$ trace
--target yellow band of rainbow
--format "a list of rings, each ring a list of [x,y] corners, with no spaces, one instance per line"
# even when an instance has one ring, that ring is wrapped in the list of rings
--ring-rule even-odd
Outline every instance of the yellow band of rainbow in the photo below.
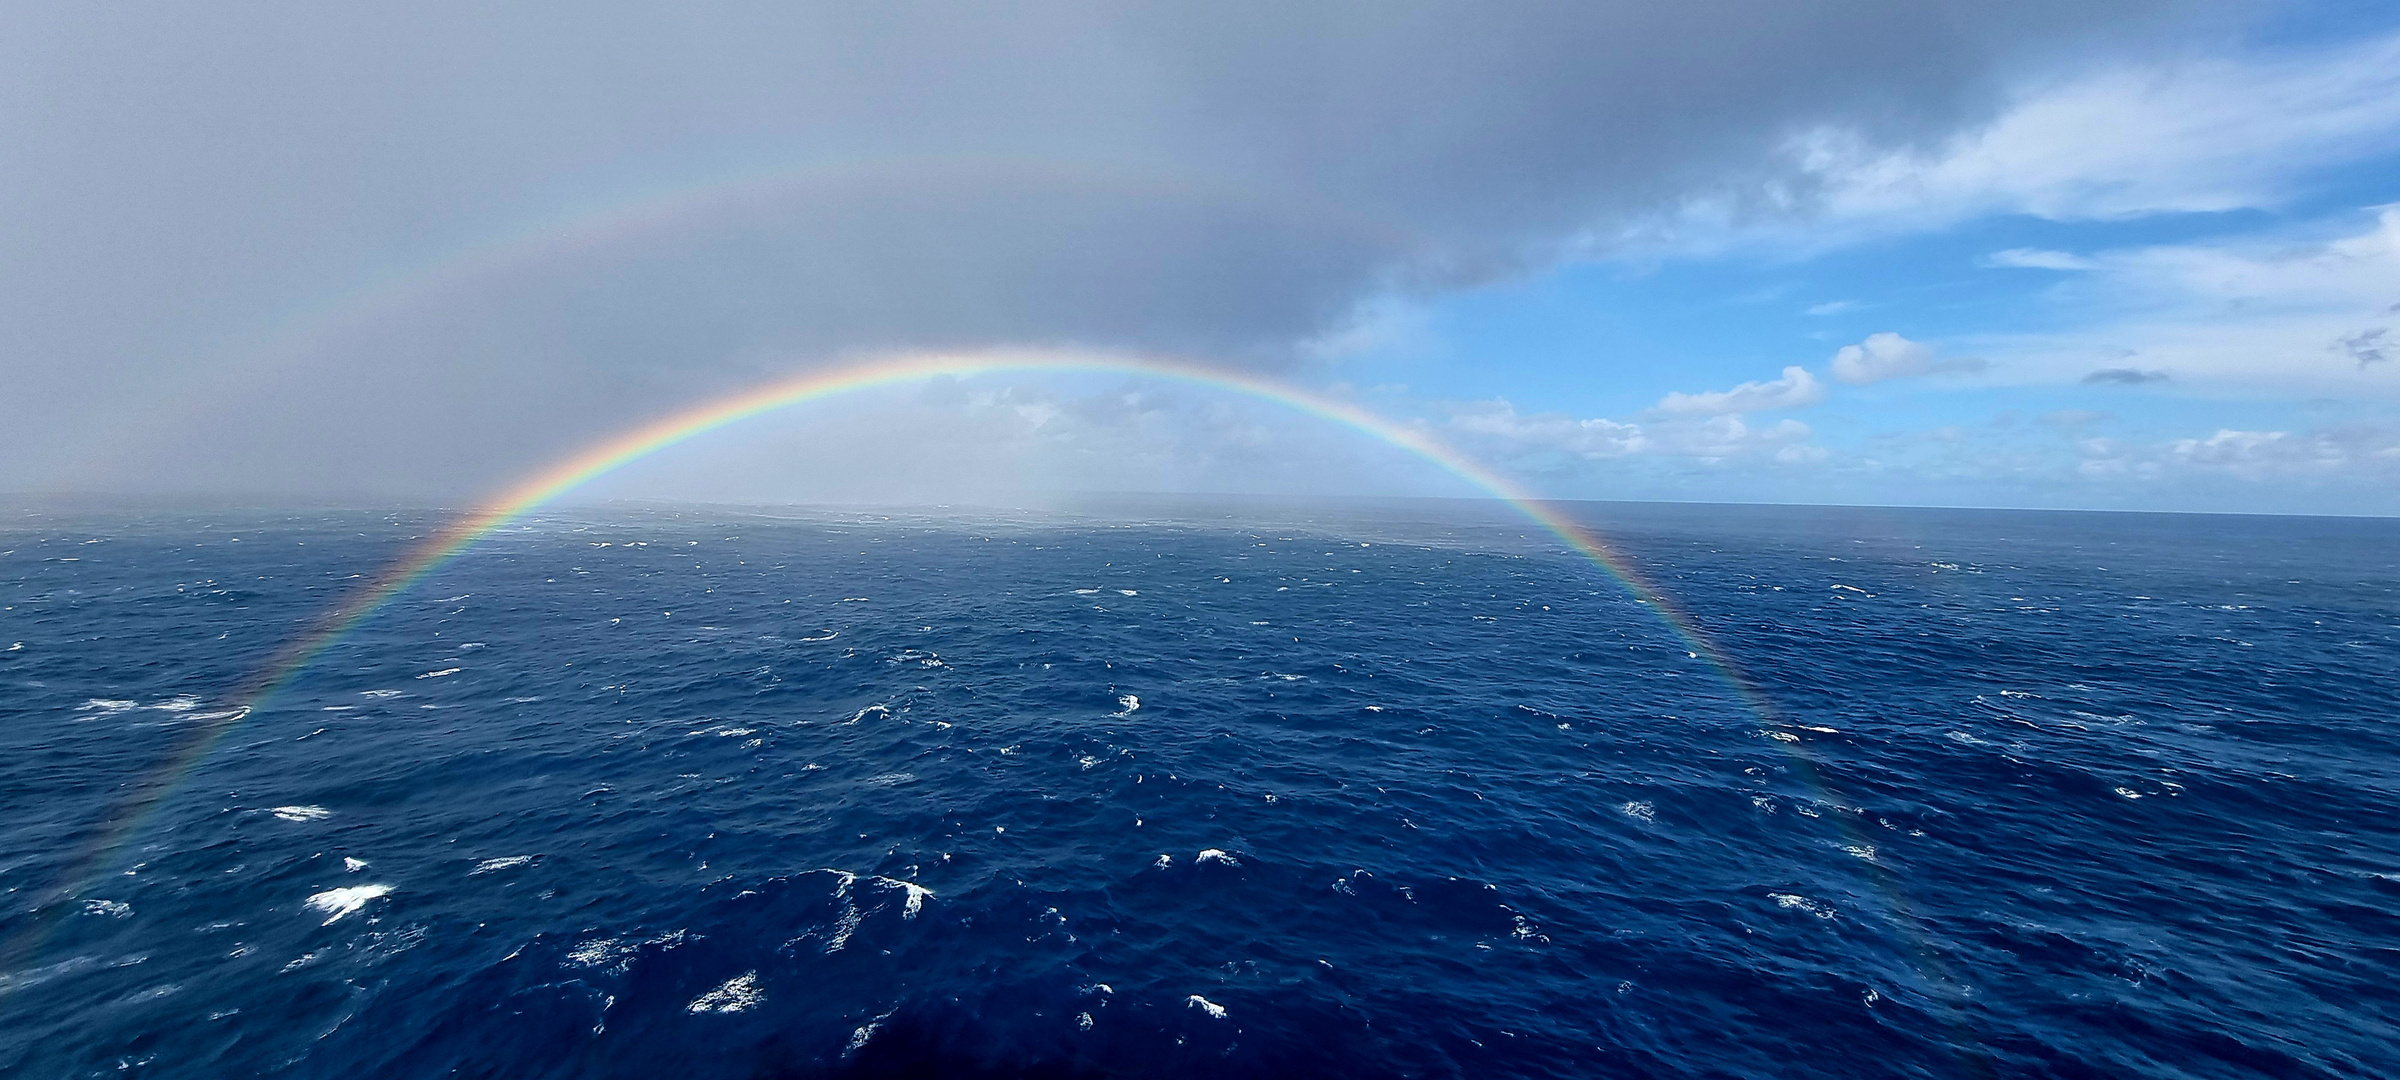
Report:
[[[1423,427],[1399,423],[1351,404],[1251,373],[1169,359],[1064,353],[987,352],[904,356],[810,372],[674,414],[600,443],[527,479],[433,534],[277,651],[232,698],[238,706],[215,715],[182,747],[136,782],[110,819],[97,828],[54,892],[36,907],[74,894],[231,731],[345,635],[437,568],[464,553],[482,538],[610,473],[696,437],[785,408],[853,392],[935,378],[1004,374],[1112,374],[1186,384],[1263,400],[1349,428],[1425,459],[1512,507],[1606,571],[1677,633],[1692,656],[1715,668],[1746,705],[1771,727],[1778,722],[1774,708],[1697,624],[1596,535],[1501,475],[1452,449]],[[0,958],[13,961],[37,949],[44,934],[36,926],[0,952]],[[1823,787],[1813,763],[1797,747],[1786,746],[1808,782]]]
[[[238,697],[247,707],[256,708],[344,634],[436,568],[467,550],[482,538],[616,470],[697,437],[785,408],[840,395],[942,376],[965,377],[993,374],[1115,374],[1192,385],[1268,401],[1348,428],[1418,456],[1509,505],[1608,572],[1671,627],[1695,656],[1717,669],[1751,709],[1772,720],[1772,707],[1694,621],[1599,537],[1501,475],[1454,450],[1425,429],[1396,422],[1349,403],[1247,372],[1163,358],[1053,352],[979,352],[910,355],[809,372],[677,413],[601,443],[544,470],[446,526],[356,592],[274,656]]]

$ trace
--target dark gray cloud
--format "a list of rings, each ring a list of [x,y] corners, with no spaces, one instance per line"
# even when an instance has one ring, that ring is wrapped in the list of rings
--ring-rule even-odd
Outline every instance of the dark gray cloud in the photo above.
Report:
[[[2162,371],[2127,368],[2111,368],[2094,371],[2084,376],[2081,382],[2087,385],[2105,385],[2128,386],[2158,383],[2169,381],[2169,375]]]
[[[751,378],[849,353],[913,347],[1051,343],[1178,352],[1273,366],[1378,292],[1445,288],[1505,275],[1698,196],[1805,210],[1808,194],[1780,148],[1793,131],[1831,124],[1886,146],[1936,139],[1984,117],[2005,79],[2133,40],[2194,3],[1718,0],[1712,3],[1029,5],[350,5],[15,6],[0,42],[0,133],[10,197],[0,201],[0,368],[14,422],[0,447],[0,488],[141,482],[179,486],[475,488],[590,434]],[[719,198],[673,199],[546,235],[537,223],[745,177]],[[461,263],[451,256],[518,233],[530,237]]]

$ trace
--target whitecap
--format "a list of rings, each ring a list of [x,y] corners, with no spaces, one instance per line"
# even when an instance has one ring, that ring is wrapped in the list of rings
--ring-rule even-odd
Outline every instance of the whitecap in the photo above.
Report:
[[[1212,861],[1220,862],[1227,866],[1240,866],[1238,858],[1224,850],[1211,848],[1202,850],[1198,852],[1195,859],[1195,863],[1206,863]]]
[[[1825,919],[1835,918],[1836,912],[1829,907],[1802,895],[1785,893],[1770,893],[1769,897],[1781,907],[1802,910]]]
[[[842,890],[836,893],[844,899],[844,913],[836,922],[824,950],[828,954],[842,950],[862,924],[864,916],[856,907],[848,902],[845,882]]]
[[[426,679],[444,677],[456,674],[464,669],[459,667],[453,667],[429,672],[414,676],[418,679]]]
[[[1130,597],[1138,595],[1137,591],[1130,589],[1118,589],[1117,592],[1124,596]]]
[[[189,695],[178,695],[171,698],[155,703],[150,707],[158,710],[172,712],[183,712],[192,710],[200,704],[200,700],[196,697]]]
[[[756,971],[734,977],[723,984],[699,996],[687,1005],[687,1012],[694,1014],[717,1013],[737,1013],[752,1008],[764,999],[765,993],[758,985]]]
[[[1643,801],[1628,801],[1621,806],[1621,811],[1627,815],[1648,823],[1655,823],[1655,809],[1653,804]]]
[[[368,903],[391,893],[394,887],[384,884],[368,885],[330,889],[309,896],[305,902],[306,906],[328,913],[323,925],[328,925],[360,910]]]
[[[82,712],[96,711],[106,716],[138,708],[138,702],[129,700],[92,698],[88,700],[76,710]]]
[[[898,1010],[895,1008],[872,1018],[868,1021],[854,1029],[844,1051],[844,1057],[854,1054],[865,1046],[874,1036],[880,1028],[881,1024]]]
[[[1140,700],[1137,695],[1127,694],[1119,696],[1118,701],[1121,710],[1115,715],[1123,716],[1138,710],[1140,706]]]
[[[133,911],[129,904],[119,901],[101,899],[85,900],[82,905],[83,914],[118,918],[128,917]]]
[[[1168,868],[1171,864],[1171,855],[1165,854],[1161,854],[1154,863],[1154,867],[1162,869]]]
[[[470,876],[531,864],[537,858],[532,855],[517,855],[482,860],[469,872]]]
[[[333,812],[321,806],[309,805],[286,805],[272,808],[271,812],[280,819],[290,822],[306,822],[326,819],[332,816]]]
[[[1200,1009],[1214,1019],[1226,1019],[1227,1011],[1224,1007],[1212,1002],[1201,995],[1193,994],[1188,997],[1187,1002],[1189,1006]]]
[[[346,872],[356,872],[365,868],[370,864],[366,861],[346,856],[343,861]]]
[[[405,695],[405,691],[394,689],[374,689],[360,692],[362,696],[378,698],[391,698]]]
[[[912,882],[886,878],[876,879],[886,885],[904,890],[906,894],[902,911],[902,919],[913,919],[921,912],[924,900],[935,895],[930,889]]]
[[[616,939],[597,939],[577,944],[565,954],[566,962],[577,966],[590,967],[612,966],[615,971],[622,973],[634,952],[634,947],[623,944]]]

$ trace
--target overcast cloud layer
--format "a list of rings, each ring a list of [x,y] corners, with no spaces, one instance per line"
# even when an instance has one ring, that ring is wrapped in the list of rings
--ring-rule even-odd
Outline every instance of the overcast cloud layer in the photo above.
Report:
[[[1401,349],[1446,298],[1609,259],[1787,258],[2004,215],[2096,222],[2271,206],[2313,171],[2377,158],[2399,130],[2388,35],[2246,59],[2230,46],[2265,8],[2221,2],[1717,1],[1674,5],[671,5],[415,5],[386,13],[316,5],[221,5],[172,10],[16,5],[0,38],[0,143],[10,147],[0,218],[0,490],[194,490],[471,496],[608,431],[787,372],[898,350],[1036,345],[1186,355],[1316,384],[1376,376],[1359,357]],[[1675,383],[1607,419],[1502,392],[1341,391],[1435,428],[1568,494],[1674,494],[1678,465],[1631,490],[1559,466],[1647,458],[1802,468],[1863,468],[1791,413],[1914,385],[2242,386],[2259,371],[2209,343],[2259,329],[2248,313],[2192,318],[2233,265],[2262,266],[2281,318],[2346,345],[2308,358],[2323,387],[2381,359],[2377,287],[2337,265],[2382,233],[2316,237],[2317,262],[2272,254],[2258,240],[1993,250],[1991,274],[2067,274],[2082,321],[1927,337],[1899,318],[1737,372],[1676,355],[1594,359],[1581,382]],[[1235,420],[1123,386],[975,386],[947,398],[892,398],[816,417],[816,449],[750,467],[847,460],[839,488],[958,497],[962,462],[1021,461],[1029,484],[1348,490],[1379,473],[1274,419]],[[2351,437],[2228,429],[2149,440],[2143,461],[2303,458]],[[1873,319],[1877,301],[1819,297],[1813,317]],[[2094,326],[2140,339],[2113,363],[2089,355]],[[1699,484],[1697,497],[1779,492]]]

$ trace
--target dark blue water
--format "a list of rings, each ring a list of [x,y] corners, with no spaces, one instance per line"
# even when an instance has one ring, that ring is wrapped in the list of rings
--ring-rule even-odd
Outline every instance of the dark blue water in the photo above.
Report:
[[[239,703],[227,697],[282,642],[438,520],[424,515],[17,511],[0,539],[0,1069],[17,1076],[567,1077],[946,1076],[2372,1077],[2400,1068],[2400,522],[2128,515],[1590,506],[1584,510],[1705,625],[1779,711],[1771,722],[1616,582],[1522,524],[1475,507],[1424,502],[1318,511],[1267,504],[1151,506],[1081,516],[772,514],[660,509],[546,517],[440,569],[237,725],[123,841],[92,858],[94,837],[144,778]]]

